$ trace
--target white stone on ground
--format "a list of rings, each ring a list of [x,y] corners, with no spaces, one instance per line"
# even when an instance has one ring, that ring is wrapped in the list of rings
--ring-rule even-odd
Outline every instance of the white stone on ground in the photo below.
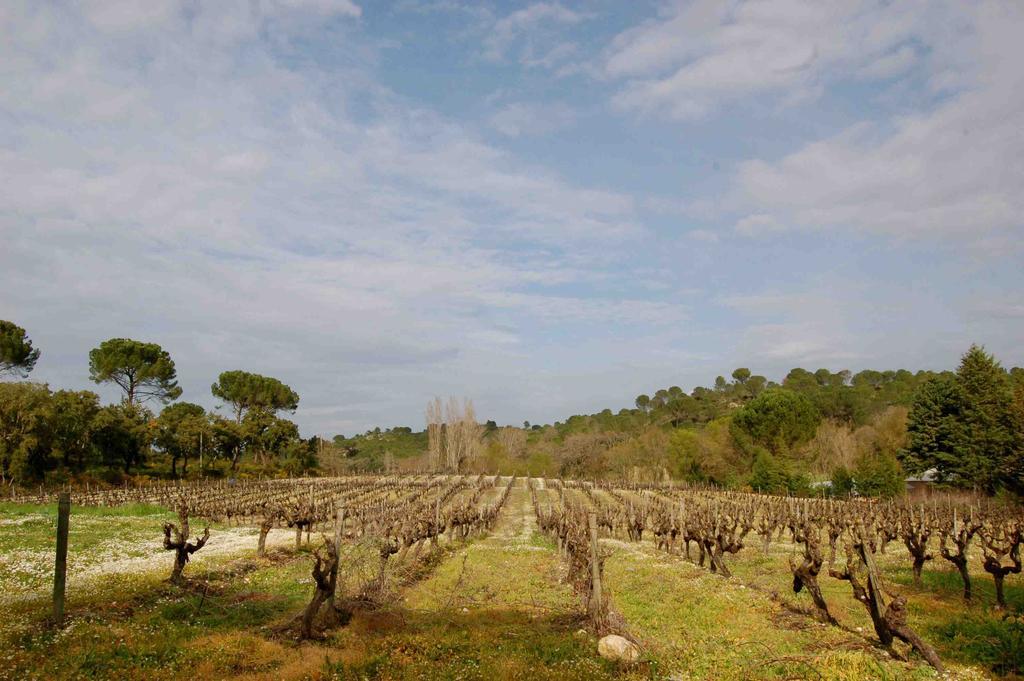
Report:
[[[612,634],[601,638],[598,644],[598,652],[600,656],[606,659],[627,662],[636,662],[640,656],[640,650],[636,645],[627,639],[621,636]]]

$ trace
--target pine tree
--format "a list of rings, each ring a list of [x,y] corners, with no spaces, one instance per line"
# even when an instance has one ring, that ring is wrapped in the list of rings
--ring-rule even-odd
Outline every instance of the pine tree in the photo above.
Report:
[[[1008,375],[994,358],[977,345],[973,345],[963,357],[957,372],[957,378],[963,397],[962,423],[964,430],[963,454],[965,471],[976,484],[991,493],[1003,485],[1002,474],[1013,457],[1015,434],[1013,407],[1013,393]]]
[[[936,377],[923,384],[917,392],[908,419],[909,446],[901,454],[901,461],[908,471],[919,472],[931,468],[938,469],[940,477],[960,487],[974,487],[992,495],[998,488],[1023,489],[1024,420],[1018,416],[1013,387],[1009,376],[992,356],[975,344],[963,356],[955,375]]]
[[[1024,495],[1024,380],[1020,380],[1024,370],[1015,367],[1013,372],[1020,372],[1016,377],[1012,410],[1014,425],[1015,438],[1008,460],[1004,461],[1001,473],[1007,482],[1007,487],[1019,495]]]

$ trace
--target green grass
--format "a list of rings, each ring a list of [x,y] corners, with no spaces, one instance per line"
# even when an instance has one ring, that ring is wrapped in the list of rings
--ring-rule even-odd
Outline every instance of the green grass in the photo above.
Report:
[[[947,646],[963,651],[964,656],[984,665],[998,674],[1009,674],[1020,675],[1024,670],[1024,617],[1008,615],[997,620],[980,614],[972,614],[961,618],[953,619],[931,625],[927,633],[933,638],[943,640]]]
[[[139,537],[160,533],[163,522],[177,522],[177,515],[164,507],[144,503],[112,507],[72,506],[69,522],[69,551],[89,551],[104,543],[133,540]],[[52,551],[55,543],[57,504],[14,504],[5,502],[0,505],[0,551],[45,549]],[[203,527],[208,525],[213,529],[224,529],[225,525],[218,523],[210,523],[202,518],[191,518],[192,527]]]
[[[162,523],[178,521],[176,514],[159,506],[134,504],[115,507],[98,507],[72,506],[69,528],[68,578],[70,591],[110,577],[109,572],[136,571],[161,564],[169,572],[171,559],[162,549]],[[56,538],[56,504],[33,505],[0,503],[0,603],[16,598],[25,598],[45,593],[51,588]],[[256,529],[230,527],[223,523],[210,523],[199,517],[191,519],[193,535],[208,525],[213,536],[206,551],[195,556],[202,563],[232,540],[248,545],[245,535],[252,534],[251,547],[256,548]]]
[[[134,503],[114,507],[92,506],[87,506],[72,504],[71,509],[72,516],[117,517],[122,516],[161,516],[170,513],[165,507],[148,504]],[[6,502],[0,502],[0,517],[7,518],[38,514],[56,518],[57,512],[57,504],[25,504]]]
[[[366,679],[579,679],[645,678],[646,668],[624,670],[594,654],[596,644],[591,638],[572,634],[584,624],[577,618],[570,616],[535,617],[523,612],[489,608],[450,616],[437,613],[396,611],[358,617],[331,643],[346,651],[345,658],[329,665],[332,678],[356,681]]]
[[[573,612],[579,609],[579,600],[569,585],[559,583],[562,568],[557,557],[549,547],[537,547],[531,543],[520,547],[504,549],[491,541],[477,541],[456,552],[436,569],[430,577],[407,591],[405,604],[412,609],[431,610],[443,605],[453,608],[508,608],[526,611]]]
[[[892,544],[886,554],[878,557],[879,565],[891,588],[908,599],[909,624],[936,649],[943,661],[959,668],[970,666],[1001,674],[1013,666],[1014,654],[1006,652],[1007,642],[1013,640],[1012,623],[1002,619],[1001,613],[994,611],[994,590],[990,575],[982,570],[976,556],[971,566],[975,602],[968,606],[962,599],[962,584],[958,575],[945,560],[937,559],[925,565],[920,588],[913,586],[909,559],[902,547]],[[757,588],[765,594],[776,594],[777,600],[788,608],[810,611],[813,607],[808,593],[794,594],[788,564],[791,548],[787,545],[773,544],[769,555],[765,557],[752,541],[751,546],[726,559],[737,581]],[[848,583],[829,577],[825,568],[818,579],[830,610],[843,626],[869,639],[874,639],[873,628],[865,607],[854,599]],[[1024,604],[1024,588],[1012,576],[1006,580],[1006,592],[1011,611],[1020,612]],[[985,631],[985,635],[976,635],[979,629]]]
[[[162,579],[164,571],[112,576],[98,587],[69,593],[69,626],[59,631],[45,625],[48,602],[44,595],[14,603],[6,624],[0,626],[0,679],[62,679],[95,678],[139,679],[220,678],[241,675],[259,678],[417,679],[421,678],[484,679],[500,678],[575,679],[639,678],[647,673],[645,666],[626,671],[597,657],[595,640],[575,634],[582,626],[578,597],[559,581],[561,566],[549,540],[532,533],[446,545],[440,564],[421,581],[405,588],[395,609],[358,612],[347,627],[333,631],[320,643],[297,644],[290,635],[278,632],[303,609],[311,594],[310,552],[284,553],[278,562],[235,559],[188,567],[192,582],[187,589],[169,585]],[[151,525],[156,514],[135,516],[100,515],[108,528],[123,530],[122,521]],[[349,548],[346,565],[375,563],[371,545]],[[446,598],[455,587],[457,599]],[[359,585],[350,579],[349,592]],[[20,540],[35,541],[27,533]]]
[[[523,526],[521,513],[528,501],[524,490],[515,489],[508,499],[508,512],[490,537],[474,540],[463,546],[455,542],[447,558],[425,579],[404,590],[401,610],[357,617],[333,643],[337,646],[358,651],[357,656],[335,663],[329,671],[337,679],[584,679],[645,678],[650,671],[647,666],[625,670],[596,656],[596,641],[585,633],[577,633],[585,627],[579,596],[563,581],[564,569],[551,540]]]
[[[633,547],[613,544],[615,550],[606,562],[605,575],[616,609],[624,616],[632,634],[640,639],[647,655],[660,670],[679,679],[813,678],[846,679],[880,678],[891,679],[934,678],[931,669],[886,660],[864,639],[789,611],[763,594],[743,586],[738,580],[727,580],[690,564]]]
[[[937,560],[926,564],[922,574],[922,584],[920,588],[913,586],[913,574],[909,563],[887,566],[886,575],[894,583],[899,585],[909,594],[918,593],[937,595],[944,600],[958,603],[962,601],[963,584],[958,572],[944,560]],[[969,566],[971,574],[972,598],[978,605],[991,608],[995,606],[995,587],[991,574],[983,570],[980,559],[975,558]],[[1004,593],[1008,608],[1011,611],[1024,612],[1024,584],[1019,576],[1009,575],[1004,582]]]
[[[107,588],[80,593],[68,603],[69,624],[63,629],[53,630],[46,625],[47,599],[14,605],[11,614],[18,625],[0,625],[0,640],[9,654],[0,656],[0,678],[25,679],[117,678],[177,678],[195,662],[197,640],[242,632],[255,632],[297,612],[310,594],[309,560],[287,559],[277,565],[244,560],[194,573],[190,588],[171,586],[153,574],[111,581]]]
[[[154,559],[135,572],[119,571],[68,590],[69,627],[58,631],[46,627],[55,506],[0,505],[0,566],[45,553],[42,588],[20,586],[0,569],[1,600],[13,589],[20,596],[0,604],[0,679],[218,679],[242,676],[251,679],[669,679],[929,679],[936,675],[915,656],[900,662],[878,648],[864,607],[852,599],[848,584],[822,575],[821,586],[842,628],[822,626],[798,611],[811,606],[806,594],[792,594],[785,547],[774,545],[768,557],[751,547],[727,559],[736,576],[728,581],[645,544],[605,543],[613,552],[605,564],[605,584],[630,633],[642,643],[643,663],[626,669],[603,660],[596,655],[596,640],[584,631],[581,597],[565,582],[565,568],[551,539],[537,533],[531,522],[526,490],[516,489],[492,535],[444,545],[443,550],[414,569],[392,565],[390,576],[397,598],[383,609],[357,611],[348,626],[327,632],[323,641],[298,643],[286,627],[311,598],[311,551],[276,550],[273,560],[254,560],[246,534],[240,554],[200,554],[185,570],[192,581],[186,589],[165,583],[171,558],[157,548]],[[1024,663],[1024,621],[991,613],[991,578],[979,569],[974,583],[979,602],[969,607],[961,603],[957,573],[937,570],[939,560],[928,565],[922,590],[910,585],[909,562],[893,549],[879,561],[893,587],[910,598],[910,623],[937,648],[958,678],[982,678],[980,668],[995,674],[1017,674]],[[75,509],[71,527],[73,555],[100,562],[111,546],[136,544],[150,552],[161,523],[174,515],[157,506]],[[371,541],[350,545],[345,554],[344,584],[350,595],[376,571],[378,557]],[[1018,607],[1024,597],[1018,577],[1007,579],[1007,598]],[[240,530],[214,526],[216,535]]]
[[[564,568],[550,540],[537,532],[534,527],[522,525],[522,514],[533,513],[525,489],[514,489],[507,500],[507,512],[488,537],[472,541],[463,547],[456,547],[451,556],[435,569],[431,575],[408,590],[405,595],[405,605],[411,609],[434,610],[440,607],[507,609],[527,612],[572,613],[580,611],[580,601],[569,585],[563,583]]]

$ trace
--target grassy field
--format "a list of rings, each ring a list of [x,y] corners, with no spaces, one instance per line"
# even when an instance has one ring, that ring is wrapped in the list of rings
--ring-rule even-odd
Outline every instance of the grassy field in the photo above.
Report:
[[[101,508],[73,506],[69,530],[68,582],[71,587],[89,588],[91,584],[118,574],[133,575],[153,569],[155,563],[165,562],[169,573],[172,560],[162,549],[162,523],[177,521],[174,513],[160,507],[141,505],[127,505],[113,508]],[[20,505],[5,503],[0,505],[0,604],[33,596],[52,586],[54,549],[56,529],[56,505]],[[197,565],[224,556],[234,555],[256,545],[258,531],[252,527],[234,527],[192,519],[191,524],[196,535],[208,524],[213,534],[205,549],[193,556]],[[295,541],[292,532],[275,528],[268,537],[268,547]]]
[[[847,584],[824,577],[820,581],[842,627],[823,626],[805,614],[810,602],[791,592],[786,545],[774,546],[767,557],[752,547],[731,558],[735,576],[727,581],[649,544],[604,540],[606,582],[614,607],[644,651],[641,663],[625,668],[596,656],[596,639],[587,632],[581,599],[565,581],[565,567],[552,543],[538,532],[526,488],[513,489],[495,529],[487,536],[447,544],[417,572],[397,570],[390,576],[395,595],[387,607],[357,611],[349,623],[312,642],[299,642],[288,627],[312,595],[310,548],[295,549],[291,530],[276,531],[268,557],[255,559],[255,530],[212,524],[212,539],[185,570],[191,581],[183,588],[166,583],[172,558],[160,548],[160,524],[173,516],[161,508],[76,509],[72,517],[68,625],[56,631],[47,626],[55,515],[53,507],[0,505],[0,679],[222,679],[498,679],[866,679],[929,679],[937,676],[914,655],[899,661],[875,645],[866,612],[851,598]],[[1012,673],[1024,653],[1023,622],[1010,623],[991,611],[991,581],[977,574],[978,604],[962,606],[955,574],[926,569],[924,589],[915,590],[895,548],[883,559],[886,574],[911,601],[911,624],[940,651],[954,678],[981,679]],[[1006,594],[1016,608],[1024,607],[1024,589],[1011,577]],[[371,556],[366,547],[354,546],[344,565],[363,565]],[[350,592],[366,577],[353,567],[344,582]]]

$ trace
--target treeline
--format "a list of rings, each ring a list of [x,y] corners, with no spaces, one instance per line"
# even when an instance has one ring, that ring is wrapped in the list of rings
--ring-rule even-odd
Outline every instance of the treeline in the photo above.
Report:
[[[96,384],[114,384],[123,392],[120,403],[101,406],[99,396],[92,391],[50,390],[47,385],[26,381],[0,382],[0,480],[9,484],[54,483],[88,475],[111,483],[131,474],[178,477],[191,475],[260,474],[300,474],[316,467],[319,439],[302,440],[297,425],[277,413],[297,409],[299,394],[275,378],[238,370],[222,372],[210,392],[231,409],[231,419],[206,411],[201,405],[175,401],[181,394],[172,357],[157,344],[121,338],[106,340],[89,353],[89,377]],[[0,375],[26,380],[41,355],[21,327],[0,319]],[[164,406],[154,412],[152,404]]]
[[[126,339],[109,339],[89,353],[89,374],[94,383],[112,383],[123,391],[121,403],[103,406],[93,391],[50,391],[46,385],[22,381],[0,383],[0,481],[25,484],[93,473],[108,480],[132,473],[177,477],[202,474],[300,474],[317,469],[330,474],[358,472],[406,472],[439,470],[592,479],[681,480],[776,493],[894,495],[904,492],[906,475],[926,475],[940,484],[987,493],[1024,494],[1024,369],[1006,369],[980,347],[971,346],[954,372],[791,370],[779,384],[744,367],[688,392],[675,385],[636,397],[632,408],[575,416],[550,425],[499,426],[493,421],[477,424],[469,402],[442,410],[439,400],[428,405],[427,430],[399,427],[326,441],[301,439],[296,425],[278,413],[297,409],[300,396],[277,379],[243,371],[224,371],[210,391],[230,408],[231,418],[208,412],[199,405],[175,401],[180,395],[173,359],[159,345]],[[26,379],[41,354],[19,326],[0,320],[0,374]],[[158,413],[150,405],[164,405]]]
[[[398,427],[383,429],[377,427],[364,433],[350,437],[337,435],[333,438],[327,456],[322,457],[321,464],[333,472],[345,473],[380,472],[397,472],[403,468],[409,470],[421,467],[421,458],[425,456],[428,449],[428,439],[426,431],[415,432],[409,427]]]
[[[792,369],[779,384],[739,367],[729,380],[719,375],[712,387],[697,387],[688,393],[674,386],[636,397],[635,408],[571,417],[564,422],[528,431],[528,443],[519,466],[572,478],[669,478],[777,493],[808,494],[830,490],[835,494],[894,495],[904,492],[906,476],[926,473],[941,484],[993,494],[1003,490],[1021,495],[1024,485],[1024,369],[1003,369],[995,358],[977,346],[970,347],[956,371],[843,371]]]
[[[633,408],[574,416],[551,425],[498,426],[491,421],[479,427],[478,454],[459,468],[466,471],[587,479],[681,480],[776,493],[890,496],[904,493],[906,476],[925,474],[942,484],[992,494],[1005,490],[1017,494],[1024,492],[1024,369],[1005,370],[982,348],[971,346],[956,371],[843,371],[792,369],[779,384],[739,367],[729,379],[719,376],[712,387],[698,387],[688,392],[675,385],[635,399]],[[429,433],[395,428],[335,440],[342,448],[343,468],[361,471],[409,471],[437,469],[437,464],[425,451]]]
[[[633,408],[574,416],[547,426],[524,424],[525,443],[514,457],[494,438],[486,446],[488,464],[519,473],[575,478],[660,480],[668,478],[735,488],[798,494],[812,493],[812,483],[857,474],[857,490],[865,494],[896,493],[903,489],[903,473],[895,456],[905,441],[907,412],[919,387],[945,373],[890,371],[836,372],[795,368],[778,384],[741,367],[732,372],[731,379],[719,376],[712,387],[699,386],[687,392],[676,385],[636,397]]]

